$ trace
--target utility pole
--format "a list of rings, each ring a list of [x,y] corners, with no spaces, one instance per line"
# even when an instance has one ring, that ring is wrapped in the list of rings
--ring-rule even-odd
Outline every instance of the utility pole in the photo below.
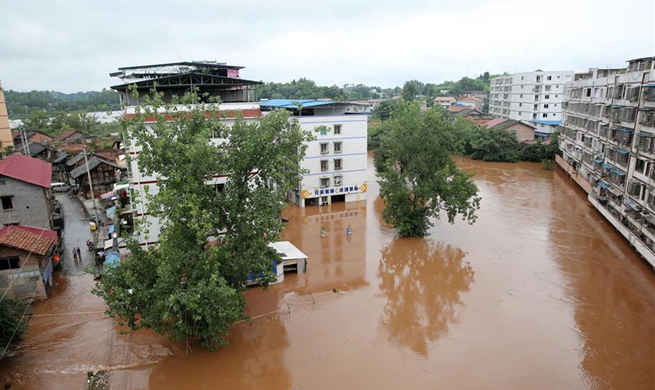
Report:
[[[93,189],[92,180],[89,169],[87,155],[86,150],[87,149],[83,148],[84,157],[90,188],[91,195],[93,203],[94,216],[96,217],[96,223],[98,223],[97,218],[97,214],[96,203]]]

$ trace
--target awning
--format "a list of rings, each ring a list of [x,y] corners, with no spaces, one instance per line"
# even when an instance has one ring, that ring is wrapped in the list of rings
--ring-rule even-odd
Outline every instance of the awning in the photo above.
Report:
[[[640,211],[641,210],[641,206],[637,203],[628,197],[626,195],[624,198],[624,204],[632,209],[636,211]]]
[[[655,137],[655,134],[648,133],[644,132],[638,132],[636,135],[640,137]]]
[[[602,159],[598,158],[597,158],[593,161],[596,163],[602,163],[603,161]]]
[[[108,199],[115,195],[116,194],[112,191],[105,193],[100,196],[103,199]]]
[[[621,196],[623,195],[623,191],[619,189],[613,188],[613,187],[609,189],[609,192],[616,196]]]
[[[610,186],[606,183],[602,181],[600,181],[599,184],[600,188],[604,189],[608,189],[609,187]]]
[[[602,166],[606,169],[611,169],[613,168],[612,165],[611,165],[607,163],[606,163]]]
[[[619,175],[620,176],[624,176],[627,174],[619,169],[611,169],[610,171]]]
[[[625,155],[629,154],[629,152],[624,150],[618,149],[615,150],[615,151],[620,154]]]
[[[630,133],[633,132],[633,129],[623,128],[618,128],[617,130],[620,132],[626,133]]]
[[[109,251],[105,252],[105,258],[104,265],[107,266],[117,266],[120,262],[120,254],[117,252],[112,251]]]

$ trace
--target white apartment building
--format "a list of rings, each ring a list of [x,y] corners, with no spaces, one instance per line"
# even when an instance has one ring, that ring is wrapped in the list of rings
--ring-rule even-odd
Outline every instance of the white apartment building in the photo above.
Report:
[[[527,122],[536,127],[536,136],[546,136],[554,132],[557,126],[562,123],[562,104],[564,96],[564,84],[573,80],[573,71],[544,71],[539,70],[532,72],[517,73],[513,75],[496,77],[491,80],[489,99],[489,114],[499,117]]]
[[[224,64],[199,62],[182,62],[123,68],[111,75],[123,79],[126,83],[111,87],[119,92],[126,107],[123,115],[127,118],[133,117],[141,96],[150,93],[151,88],[157,83],[157,90],[164,93],[165,100],[185,93],[191,83],[200,92],[219,97],[224,101],[215,108],[223,115],[222,122],[229,126],[233,125],[235,114],[238,110],[246,121],[256,121],[272,109],[286,109],[292,112],[302,128],[312,132],[316,140],[309,142],[305,158],[301,163],[301,168],[307,170],[297,188],[289,194],[289,200],[302,207],[309,205],[326,205],[336,202],[348,202],[366,199],[367,139],[367,114],[347,114],[351,104],[326,100],[272,100],[260,103],[250,102],[253,96],[251,87],[259,82],[240,79],[237,71],[242,68]],[[147,221],[148,231],[139,233],[139,242],[146,248],[157,243],[162,221],[150,214],[146,193],[153,195],[158,192],[156,175],[145,175],[139,167],[137,159],[140,149],[128,138],[126,142],[126,152],[130,157],[129,172],[133,214],[135,220]],[[218,173],[207,184],[219,187],[225,184],[227,178]],[[136,84],[140,97],[130,96],[127,88]],[[211,142],[224,143],[223,139],[215,138]],[[324,126],[322,132],[313,131],[318,126]],[[298,110],[297,103],[302,103],[302,110]]]
[[[222,121],[229,126],[233,125],[235,113],[239,111],[246,120],[255,121],[262,117],[260,106],[252,100],[254,95],[252,87],[260,82],[240,78],[239,72],[243,67],[214,62],[204,62],[190,61],[119,68],[118,72],[111,73],[110,76],[120,78],[124,83],[110,87],[118,91],[122,102],[126,106],[123,116],[127,118],[132,117],[143,96],[150,94],[152,88],[156,85],[157,91],[163,93],[163,101],[169,101],[174,96],[181,96],[192,87],[197,88],[199,93],[218,98],[223,102],[215,108],[224,115]],[[157,179],[155,175],[145,175],[139,167],[137,159],[140,150],[129,137],[125,141],[126,152],[129,156],[128,175],[130,179],[130,193],[133,216],[135,221],[148,221],[148,231],[139,232],[139,242],[146,247],[157,243],[161,226],[161,221],[149,213],[146,193],[155,195],[158,191]],[[208,185],[224,186],[226,178],[217,173]],[[128,87],[135,85],[139,96],[133,96],[129,93]],[[220,143],[224,141],[217,138],[211,141]]]
[[[368,116],[363,114],[346,114],[351,103],[328,100],[297,100],[276,99],[259,102],[264,112],[276,109],[286,109],[291,111],[301,127],[313,134],[315,139],[308,144],[305,157],[301,163],[301,168],[309,172],[302,175],[302,180],[289,196],[290,201],[301,207],[316,205],[329,205],[335,202],[352,202],[366,199],[367,185],[367,130]],[[298,110],[298,103],[302,105],[302,109]],[[314,131],[317,127],[322,131]]]
[[[557,159],[558,164],[589,194],[588,199],[601,214],[610,222],[651,265],[655,266],[655,56],[628,61],[628,67],[617,69],[592,69],[583,73],[576,73],[572,81],[565,85],[564,120],[560,137],[560,146],[563,156]]]

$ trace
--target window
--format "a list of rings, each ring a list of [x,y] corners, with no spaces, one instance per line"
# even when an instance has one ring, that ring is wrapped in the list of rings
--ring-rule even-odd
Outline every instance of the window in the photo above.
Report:
[[[519,107],[522,107],[522,103],[519,103]]]
[[[225,185],[225,183],[220,183],[215,185],[215,192],[218,193],[223,192]]]
[[[544,104],[543,108],[545,109],[549,108],[549,105],[548,104]]]
[[[5,210],[12,210],[13,208],[12,196],[2,196],[0,199],[2,203],[2,209]]]
[[[328,143],[321,143],[320,145],[321,155],[324,155],[329,153]]]
[[[560,77],[558,74],[557,78],[559,79]],[[567,77],[568,77],[568,76],[567,75]]]
[[[334,175],[334,186],[341,186],[342,184],[342,176],[340,175]]]
[[[553,118],[555,116],[557,115],[554,113],[552,113]]]
[[[547,76],[547,80],[550,80],[548,81],[552,80],[552,76]]]
[[[541,76],[536,76],[536,81],[537,83],[541,82]]]
[[[335,154],[339,154],[342,153],[342,142],[334,142],[333,146],[334,148],[334,152]]]
[[[543,118],[547,118],[547,113],[543,113],[542,116]]]
[[[325,127],[321,127],[320,130],[320,135],[327,135],[327,129]]]
[[[340,159],[334,159],[334,169],[337,170],[342,170],[343,166],[342,165],[342,160]]]
[[[327,171],[328,169],[328,160],[321,160],[320,163],[321,167],[321,171]]]
[[[521,80],[524,80],[524,76],[521,76]]]
[[[538,105],[536,103],[533,107],[533,110],[537,110],[538,109]]]
[[[335,124],[334,127],[334,134],[336,135],[340,135],[341,133],[341,126],[343,125],[339,124]]]
[[[520,94],[520,98],[523,98],[523,94]]]
[[[522,85],[520,85],[520,87],[522,90],[524,86]]]
[[[551,90],[551,86],[546,86],[545,89],[545,91],[550,91]]]
[[[20,261],[19,257],[15,256],[13,257],[8,257],[0,258],[0,270],[19,269],[20,267]]]
[[[545,95],[544,97],[545,99],[549,99],[549,95]]]
[[[321,180],[321,188],[326,188],[330,187],[330,178],[328,177],[323,177],[319,180]]]
[[[591,88],[587,88],[585,94],[586,92],[586,97],[591,97],[591,92],[592,92]]]
[[[512,129],[510,130],[513,135],[516,135],[517,134],[517,130],[516,129]]]

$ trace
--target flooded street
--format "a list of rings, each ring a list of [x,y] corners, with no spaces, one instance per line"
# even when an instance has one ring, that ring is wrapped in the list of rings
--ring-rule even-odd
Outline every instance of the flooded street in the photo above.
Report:
[[[88,370],[109,369],[111,389],[429,389],[442,388],[465,389],[655,389],[655,273],[586,200],[586,195],[561,172],[542,171],[540,164],[487,163],[460,158],[457,164],[466,171],[475,171],[482,202],[477,221],[472,227],[458,220],[454,226],[439,220],[426,239],[398,239],[381,218],[382,204],[369,158],[368,201],[302,209],[291,206],[285,213],[290,222],[282,235],[309,256],[307,274],[285,274],[285,281],[264,291],[256,287],[247,291],[247,311],[253,322],[237,324],[229,335],[230,346],[210,353],[193,344],[187,356],[185,344],[170,342],[148,331],[123,336],[111,320],[103,316],[104,302],[89,293],[94,283],[91,276],[81,273],[84,264],[92,262],[83,242],[90,236],[80,205],[60,198],[66,214],[66,262],[49,300],[36,304],[25,342],[15,357],[0,362],[0,380],[13,382],[12,388],[81,389]],[[70,265],[70,245],[82,247],[83,265]],[[345,234],[348,225],[354,229],[352,237]],[[322,226],[327,232],[324,238],[319,234]]]

